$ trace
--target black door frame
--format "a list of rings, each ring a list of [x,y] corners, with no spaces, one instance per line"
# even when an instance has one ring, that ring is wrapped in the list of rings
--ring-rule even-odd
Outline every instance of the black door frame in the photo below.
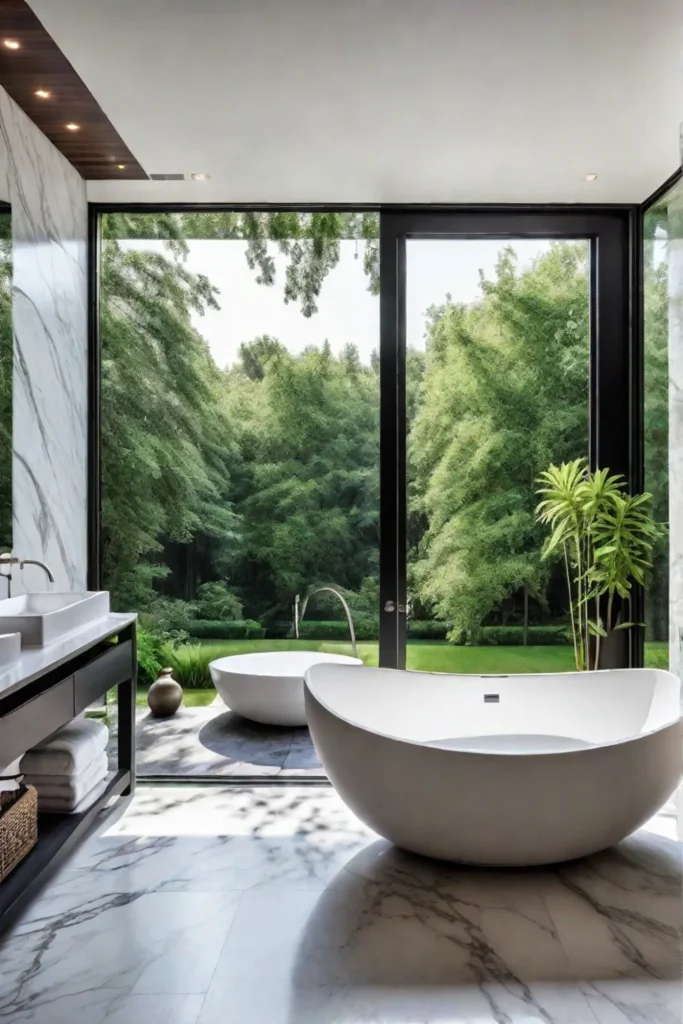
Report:
[[[407,519],[406,456],[406,325],[405,321],[406,245],[407,239],[499,239],[503,241],[521,238],[588,239],[590,243],[590,285],[589,462],[624,474],[632,490],[642,482],[642,355],[638,279],[638,213],[634,207],[488,207],[383,211],[380,219],[381,415],[380,479],[382,540],[380,566],[380,665],[404,669],[406,656],[406,525]],[[612,653],[613,667],[642,665],[643,649],[641,631],[616,634],[621,643]],[[643,595],[634,596],[636,616]]]
[[[101,366],[99,294],[101,216],[106,213],[205,212],[244,210],[314,212],[345,211],[377,211],[380,218],[380,601],[379,661],[382,666],[399,668],[405,665],[406,548],[406,477],[405,324],[399,299],[405,288],[405,238],[589,238],[591,242],[591,315],[594,321],[591,344],[589,423],[591,461],[624,473],[633,489],[642,486],[642,265],[640,249],[642,208],[636,205],[557,205],[413,206],[390,204],[91,203],[89,207],[88,256],[88,578],[90,589],[101,589],[101,431],[100,398]],[[643,643],[640,629],[619,634],[624,645],[618,663],[633,666],[642,665]],[[641,621],[642,594],[635,593],[633,615]]]

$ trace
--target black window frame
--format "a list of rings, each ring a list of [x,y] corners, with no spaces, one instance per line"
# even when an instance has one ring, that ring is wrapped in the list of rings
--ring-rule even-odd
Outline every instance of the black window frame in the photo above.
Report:
[[[220,212],[241,210],[310,212],[371,211],[380,214],[380,601],[379,664],[384,667],[405,668],[406,634],[406,481],[405,324],[402,307],[405,284],[405,239],[410,238],[588,238],[591,246],[590,302],[591,330],[589,420],[589,454],[592,465],[599,463],[625,475],[632,490],[641,487],[643,478],[642,291],[641,237],[644,205],[453,205],[439,206],[380,204],[284,204],[90,203],[89,207],[88,428],[88,579],[91,590],[101,588],[101,426],[100,403],[101,367],[99,299],[101,217],[108,213]],[[640,629],[623,632],[614,665],[637,667],[643,664],[643,640]],[[636,618],[642,607],[642,592],[634,593],[632,612]]]

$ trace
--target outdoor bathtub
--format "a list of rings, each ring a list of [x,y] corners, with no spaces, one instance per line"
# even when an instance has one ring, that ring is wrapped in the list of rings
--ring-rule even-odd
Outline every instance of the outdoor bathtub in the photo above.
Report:
[[[215,686],[224,703],[232,710],[256,722],[286,726],[301,726],[306,724],[304,697],[304,672],[316,663],[361,666],[361,659],[312,651],[282,651],[278,652],[261,652],[223,657],[210,663],[210,673]]]
[[[306,672],[306,708],[308,724],[321,762],[342,799],[371,829],[409,851],[442,859],[490,866],[516,866],[552,863],[590,854],[615,844],[647,821],[677,788],[681,770],[680,680],[666,671],[646,669],[500,677],[462,676],[319,664]]]

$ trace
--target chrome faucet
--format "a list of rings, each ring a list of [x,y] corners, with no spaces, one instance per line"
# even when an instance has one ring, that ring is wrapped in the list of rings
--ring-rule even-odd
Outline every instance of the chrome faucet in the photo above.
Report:
[[[337,596],[341,602],[343,606],[349,627],[353,656],[358,657],[355,633],[350,609],[348,604],[341,592],[336,588],[329,586],[322,586],[309,591],[301,604],[300,599],[300,595],[296,594],[295,601],[295,636],[299,640],[299,622],[303,619],[309,599],[314,595],[321,592],[329,592]]]
[[[26,565],[34,565],[40,567],[45,572],[49,582],[54,583],[55,579],[53,574],[49,567],[44,563],[38,560],[30,559],[24,559],[14,556],[9,552],[0,553],[0,568],[6,566],[8,570],[7,572],[0,571],[0,576],[3,576],[7,581],[7,597],[11,597],[11,583],[12,577],[11,566],[18,565],[20,570],[23,570]]]

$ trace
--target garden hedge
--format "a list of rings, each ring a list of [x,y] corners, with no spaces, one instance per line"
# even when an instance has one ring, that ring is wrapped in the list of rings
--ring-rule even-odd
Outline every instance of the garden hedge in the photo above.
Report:
[[[223,621],[201,620],[190,620],[185,627],[193,639],[223,639],[227,640],[238,639],[262,639],[265,635],[265,628],[253,620],[245,619],[243,620],[227,620]]]
[[[487,626],[482,628],[469,640],[465,637],[459,644],[469,643],[473,646],[521,646],[524,642],[524,630],[522,626]],[[545,626],[532,626],[528,627],[527,645],[532,646],[541,646],[564,645],[572,642],[571,633],[568,627],[563,625],[547,625]]]

